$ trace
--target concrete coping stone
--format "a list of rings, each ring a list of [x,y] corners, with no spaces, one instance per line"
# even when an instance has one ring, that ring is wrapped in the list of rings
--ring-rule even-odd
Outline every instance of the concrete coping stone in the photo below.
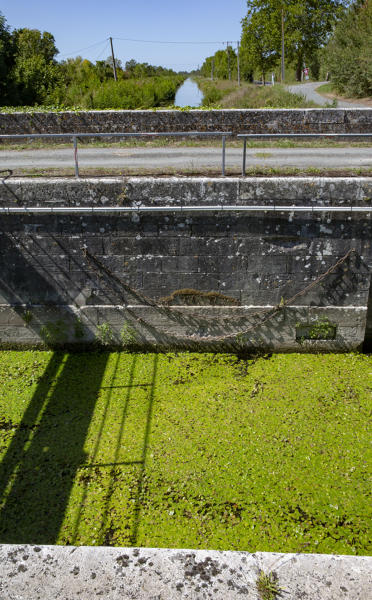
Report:
[[[266,575],[273,574],[281,591],[277,597],[293,600],[369,600],[372,587],[372,557],[311,554],[291,554],[260,552],[253,553],[233,551],[220,551],[172,549],[14,545],[0,545],[0,600],[6,600],[74,600],[92,600],[103,597],[107,600],[208,600],[259,600],[257,581],[261,571]]]

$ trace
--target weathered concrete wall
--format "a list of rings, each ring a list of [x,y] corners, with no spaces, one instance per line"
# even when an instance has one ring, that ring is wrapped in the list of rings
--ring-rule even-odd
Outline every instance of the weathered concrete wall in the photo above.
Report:
[[[33,600],[46,599],[67,600],[78,598],[82,600],[92,600],[103,597],[108,600],[241,600],[258,600],[257,582],[260,572],[273,573],[281,590],[280,595],[292,600],[368,600],[372,584],[372,558],[332,555],[231,552],[225,551],[129,548],[11,545],[1,545],[0,550],[0,599]]]
[[[224,204],[277,206],[277,212],[230,213],[226,212],[149,214],[2,215],[0,225],[0,339],[2,344],[69,343],[93,342],[98,336],[105,342],[144,346],[206,348],[262,348],[281,351],[344,350],[361,347],[365,335],[372,262],[372,213],[350,213],[350,205],[372,205],[372,181],[368,178],[317,179],[313,178],[241,179],[118,178],[99,180],[9,180],[0,189],[0,206],[23,205],[74,206],[209,205]],[[309,205],[307,213],[280,213],[281,205]],[[339,267],[317,282],[319,278],[352,249],[352,253]],[[346,212],[329,213],[327,207],[342,206]],[[324,213],[311,213],[311,206],[324,206]],[[304,292],[284,308],[279,306],[300,292]],[[337,329],[335,339],[315,339],[331,337],[331,326]]]
[[[125,132],[210,131],[231,131],[235,134],[240,133],[314,133],[318,132],[343,133],[372,133],[372,109],[260,109],[197,110],[183,111],[176,110],[102,111],[43,113],[0,113],[0,134],[92,132],[98,133]]]

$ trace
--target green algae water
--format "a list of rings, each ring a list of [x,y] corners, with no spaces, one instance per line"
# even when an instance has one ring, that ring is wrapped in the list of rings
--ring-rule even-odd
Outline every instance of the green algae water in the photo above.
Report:
[[[372,356],[354,354],[332,355],[278,355],[242,360],[232,355],[175,353],[168,354],[13,352],[0,352],[0,542],[19,543],[166,547],[259,551],[336,553],[362,555],[371,552],[371,524],[369,431],[372,402]]]

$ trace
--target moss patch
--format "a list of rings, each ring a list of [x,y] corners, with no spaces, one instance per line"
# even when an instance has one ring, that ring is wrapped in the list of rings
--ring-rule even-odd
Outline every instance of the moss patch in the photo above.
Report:
[[[372,357],[361,355],[279,355],[239,361],[236,356],[207,354],[136,354],[103,352],[80,354],[43,352],[0,352],[0,541],[89,545],[125,545],[265,551],[367,554],[371,551],[370,530],[371,505],[369,491],[370,456],[367,451],[372,382]]]

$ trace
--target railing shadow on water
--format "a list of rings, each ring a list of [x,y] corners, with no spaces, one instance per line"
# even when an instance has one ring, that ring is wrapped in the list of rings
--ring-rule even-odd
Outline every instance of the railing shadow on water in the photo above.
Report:
[[[84,445],[108,358],[108,353],[97,353],[88,356],[54,353],[20,422],[0,466],[0,495],[2,506],[0,513],[0,542],[5,543],[27,543],[54,544],[58,536],[78,468],[86,459]]]
[[[100,506],[100,512],[96,521],[97,529],[95,536],[101,545],[111,546],[118,545],[136,545],[138,541],[138,533],[142,497],[154,404],[158,356],[152,354],[151,363],[146,373],[145,382],[137,382],[136,371],[141,365],[137,355],[127,355],[128,365],[128,375],[124,378],[118,375],[120,355],[116,354],[110,382],[101,388],[106,395],[100,415],[100,422],[88,463],[81,466],[87,476],[83,481],[83,489],[80,502],[75,514],[71,543],[78,545],[81,541],[80,527],[83,523],[85,510],[89,504],[89,495],[90,473],[96,473],[99,469],[101,477],[100,486],[105,475],[103,502]],[[119,415],[108,462],[99,462],[105,429],[109,428],[110,410],[115,411],[113,395],[118,393],[122,394]],[[135,440],[130,439],[130,421],[134,419],[131,410],[142,403],[142,419],[136,422]],[[118,497],[122,499],[119,505],[121,517],[117,517]],[[143,392],[142,399],[137,398],[139,389]],[[129,502],[127,496],[129,486],[131,489]],[[121,527],[124,518],[125,526]]]
[[[138,380],[134,374],[140,365],[137,355],[125,355],[126,374],[119,373],[120,353],[110,355],[107,351],[88,354],[68,354],[56,351],[51,357],[21,420],[17,425],[12,439],[0,466],[0,542],[42,544],[65,543],[75,545],[91,543],[86,524],[87,513],[94,513],[98,531],[96,537],[100,545],[119,545],[122,536],[119,522],[112,518],[113,503],[124,515],[126,524],[125,545],[137,545],[139,521],[154,400],[158,357],[153,354],[145,376],[146,381]],[[97,484],[104,485],[101,494],[102,502],[98,502],[90,487],[90,478],[80,476],[91,473],[95,477],[99,473]],[[131,424],[139,404],[141,404],[141,419],[137,424],[130,452],[122,449],[129,443]],[[131,503],[121,503],[121,485],[128,489],[127,476],[131,482]],[[108,452],[106,435],[110,427],[116,428]],[[100,422],[87,436],[93,419]],[[95,413],[99,395],[101,399],[99,410]],[[71,493],[77,484],[80,493]],[[100,461],[101,453],[110,460]],[[139,388],[143,396],[138,398]]]

